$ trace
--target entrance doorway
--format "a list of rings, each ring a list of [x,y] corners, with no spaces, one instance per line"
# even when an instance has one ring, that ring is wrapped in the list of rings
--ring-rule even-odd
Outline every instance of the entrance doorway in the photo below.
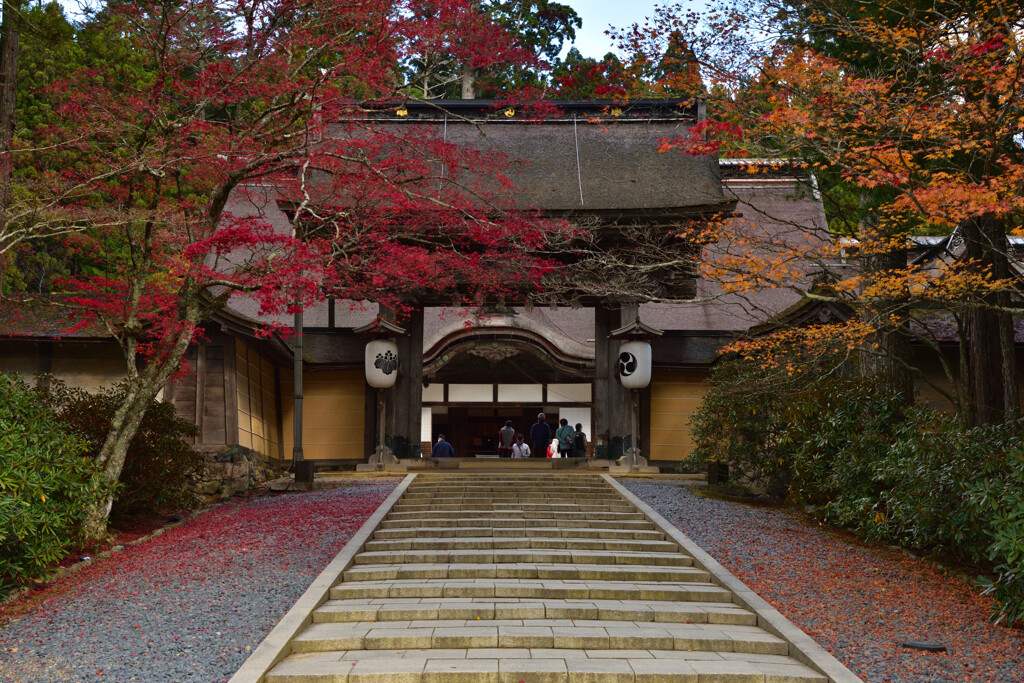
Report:
[[[513,401],[500,401],[508,392],[503,385],[432,385],[424,391],[424,403],[422,421],[423,453],[428,455],[438,433],[444,433],[454,449],[457,457],[483,457],[496,455],[498,434],[506,420],[511,420],[517,432],[523,433],[525,440],[529,442],[529,432],[539,412],[543,412],[553,435],[561,418],[566,418],[571,426],[581,422],[589,440],[591,424],[590,383],[572,385],[534,385],[529,393],[536,394],[537,402]],[[466,391],[467,386],[474,386],[475,391]]]

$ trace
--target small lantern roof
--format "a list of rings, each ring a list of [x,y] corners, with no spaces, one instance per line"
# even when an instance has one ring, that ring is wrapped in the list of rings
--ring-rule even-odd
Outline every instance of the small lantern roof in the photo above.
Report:
[[[353,329],[354,333],[360,336],[371,338],[392,338],[405,336],[409,333],[406,329],[394,323],[380,317],[365,325]]]
[[[638,319],[635,319],[626,325],[611,331],[609,335],[609,339],[615,339],[644,340],[660,337],[664,334],[663,330],[647,325]]]

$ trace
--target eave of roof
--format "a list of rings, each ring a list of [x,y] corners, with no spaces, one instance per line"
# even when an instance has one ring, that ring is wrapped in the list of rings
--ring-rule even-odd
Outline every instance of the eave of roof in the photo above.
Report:
[[[542,106],[554,109],[544,115],[531,114],[536,108],[528,105],[521,107],[498,100],[478,99],[437,99],[422,101],[409,101],[393,104],[378,110],[368,110],[367,117],[376,120],[444,120],[449,113],[466,119],[511,123],[527,121],[562,122],[570,123],[582,116],[592,119],[623,121],[673,121],[686,120],[697,121],[701,116],[701,104],[693,100],[675,99],[641,99],[624,102],[613,100],[543,100]],[[507,112],[513,109],[511,117]]]

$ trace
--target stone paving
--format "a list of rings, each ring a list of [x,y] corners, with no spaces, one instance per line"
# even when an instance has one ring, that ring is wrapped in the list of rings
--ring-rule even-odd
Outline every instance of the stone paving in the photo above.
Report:
[[[376,529],[302,629],[286,645],[287,655],[261,679],[271,683],[498,682],[685,681],[693,683],[825,683],[829,678],[791,657],[792,644],[759,626],[759,615],[734,603],[734,594],[694,563],[694,558],[600,476],[575,474],[549,475],[418,475]]]

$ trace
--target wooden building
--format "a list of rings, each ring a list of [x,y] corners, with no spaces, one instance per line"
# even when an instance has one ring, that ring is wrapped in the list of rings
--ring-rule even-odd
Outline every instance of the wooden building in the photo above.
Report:
[[[373,302],[329,301],[306,312],[303,340],[304,458],[327,464],[363,462],[372,454],[381,403],[388,445],[398,457],[417,457],[439,431],[448,434],[458,456],[494,453],[494,436],[507,419],[525,432],[542,410],[553,427],[559,418],[582,423],[601,457],[619,457],[630,440],[630,397],[617,378],[618,329],[653,330],[653,372],[651,385],[640,393],[639,446],[652,463],[678,461],[692,449],[689,420],[706,391],[706,377],[718,348],[795,303],[798,295],[773,289],[748,298],[726,295],[695,277],[671,283],[679,303],[631,305],[585,297],[574,307],[531,307],[524,302],[480,313],[427,302],[400,326],[398,381],[381,402],[364,377],[365,331],[379,316]],[[752,175],[736,172],[737,165],[710,157],[658,152],[658,140],[684,135],[700,118],[699,108],[674,102],[639,102],[617,111],[599,103],[560,103],[565,115],[540,122],[507,116],[487,102],[467,100],[408,108],[382,125],[426,127],[449,140],[500,152],[515,160],[516,203],[556,215],[595,220],[609,226],[633,222],[661,225],[734,211],[752,229],[783,239],[828,238],[822,204],[802,179],[782,172]],[[208,324],[206,340],[189,350],[194,374],[167,387],[163,396],[201,427],[200,447],[210,453],[237,446],[283,462],[290,458],[293,438],[293,340],[254,335],[262,321],[252,305],[240,299]],[[118,350],[96,333],[65,337],[53,324],[0,336],[0,371],[60,373],[64,363],[77,367],[84,387],[117,378]],[[267,193],[260,202],[250,197],[229,207],[235,215],[257,212],[282,231],[291,231],[287,207]]]

